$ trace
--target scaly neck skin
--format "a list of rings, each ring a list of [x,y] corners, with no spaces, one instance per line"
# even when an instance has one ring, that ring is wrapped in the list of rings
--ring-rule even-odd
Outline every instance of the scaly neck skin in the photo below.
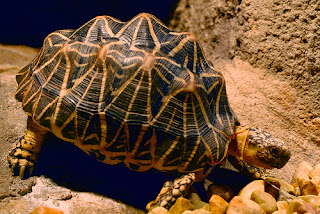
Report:
[[[266,168],[267,169],[271,169],[272,167],[266,164],[258,158],[258,146],[255,144],[250,145],[249,141],[248,143],[249,127],[247,126],[236,126],[235,129],[235,135],[231,142],[230,143],[228,150],[228,154],[239,158],[244,161],[249,162],[255,165]]]
[[[249,127],[243,126],[236,126],[235,129],[235,133],[234,137],[230,143],[228,150],[228,154],[233,156],[238,157],[239,157],[242,161],[244,157],[244,153],[248,135],[249,133]]]

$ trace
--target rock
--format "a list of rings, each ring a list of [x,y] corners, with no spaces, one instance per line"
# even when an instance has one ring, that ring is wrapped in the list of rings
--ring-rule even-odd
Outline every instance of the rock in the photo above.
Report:
[[[189,199],[192,204],[194,207],[194,209],[201,209],[201,208],[206,206],[209,204],[204,202],[204,200],[203,202],[197,193],[191,193],[191,195]]]
[[[277,204],[277,210],[279,211],[283,211],[287,212],[289,204],[288,206],[288,203],[285,201],[279,201],[275,203]]]
[[[289,204],[287,213],[290,214],[292,214],[298,211],[299,209],[303,204],[304,203],[306,203],[303,200],[296,199],[292,200]]]
[[[257,190],[253,192],[251,196],[251,200],[252,200],[259,204],[264,211],[268,214],[270,214],[277,210],[277,206],[276,201],[274,197],[268,193],[267,193],[263,191]]]
[[[228,202],[225,201],[221,196],[217,195],[213,195],[213,197],[212,195],[209,201],[210,209],[210,210],[212,213],[219,214],[224,214],[226,211],[228,207]]]
[[[234,196],[234,192],[230,187],[225,185],[224,185],[213,184],[209,185],[207,192],[207,197],[210,199],[212,195],[218,195],[222,197],[225,201],[229,202]]]
[[[316,177],[320,178],[320,163],[315,166],[313,168],[309,173],[309,176],[312,180],[312,178]]]
[[[61,210],[50,208],[43,206],[39,206],[41,207],[38,207],[32,212],[29,214],[63,214],[63,212]]]
[[[250,199],[251,197],[252,192],[254,192],[256,190],[265,191],[265,182],[262,180],[255,180],[248,184],[240,191],[239,196],[241,196],[247,199]]]
[[[301,205],[297,211],[297,213],[300,213],[298,214],[302,213],[315,214],[319,214],[316,209],[317,208],[315,208],[309,203],[303,203],[302,206]]]
[[[303,182],[299,185],[300,187],[301,195],[316,195],[320,194],[320,185],[317,184],[310,180],[309,181],[305,181]]]
[[[188,210],[183,212],[182,214],[213,214],[211,212],[205,209],[197,209],[192,211]]]
[[[301,199],[306,202],[309,203],[316,208],[319,213],[320,211],[320,196],[311,195],[307,195],[305,196],[299,196],[298,199]]]
[[[304,182],[310,180],[309,175],[309,174],[313,168],[311,164],[308,162],[304,161],[300,163],[296,169],[293,177],[293,181],[294,181],[298,182],[299,186]]]
[[[277,199],[279,201],[285,201],[289,200],[288,198],[288,194],[295,195],[296,195],[296,191],[294,187],[286,182],[282,180],[273,177],[269,177],[267,178],[266,179],[266,183],[269,184],[267,183],[275,184],[279,183],[280,185],[279,197],[275,199]],[[268,191],[270,192],[269,189]]]
[[[255,202],[242,196],[235,196],[230,202],[226,214],[265,214],[265,211]]]
[[[149,212],[147,213],[150,214],[167,214],[168,212],[168,210],[163,207],[156,207]]]
[[[279,197],[279,190],[281,186],[280,182],[276,181],[271,181],[270,183],[266,182],[265,192],[269,193],[271,195],[276,199],[280,198]]]
[[[173,206],[169,209],[169,213],[172,214],[180,214],[187,210],[194,210],[194,208],[190,201],[182,197],[179,197]]]
[[[272,213],[273,214],[287,214],[287,211],[285,210],[278,210]]]

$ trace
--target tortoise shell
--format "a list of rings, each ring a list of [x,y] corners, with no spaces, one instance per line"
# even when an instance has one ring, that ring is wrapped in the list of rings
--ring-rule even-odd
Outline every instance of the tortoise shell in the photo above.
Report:
[[[198,40],[191,33],[179,33],[169,29],[155,17],[143,12],[126,23],[109,16],[99,16],[91,20],[76,30],[62,30],[53,32],[47,36],[39,53],[33,61],[19,72],[17,76],[18,87],[15,98],[22,102],[24,111],[39,125],[64,140],[73,143],[91,156],[108,164],[124,163],[133,170],[143,171],[153,168],[163,171],[193,172],[218,163],[226,156],[229,143],[234,133],[234,127],[237,120],[228,102],[224,78],[206,58]]]

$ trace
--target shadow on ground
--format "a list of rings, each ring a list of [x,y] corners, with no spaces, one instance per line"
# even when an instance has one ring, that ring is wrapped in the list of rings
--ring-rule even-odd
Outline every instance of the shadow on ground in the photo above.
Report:
[[[155,199],[165,181],[167,180],[168,176],[166,173],[153,171],[151,172],[138,172],[130,170],[123,165],[107,165],[96,160],[87,155],[78,148],[70,143],[62,141],[51,134],[49,134],[39,155],[37,164],[33,175],[38,176],[44,175],[50,178],[55,182],[72,190],[78,191],[95,192],[123,202],[125,203],[144,210],[147,203],[151,200]],[[249,183],[247,179],[236,172],[222,168],[216,167],[209,177],[210,181],[231,186],[236,193],[246,184]],[[203,200],[206,200],[205,191],[203,186],[203,182],[194,185],[197,190],[202,196]]]

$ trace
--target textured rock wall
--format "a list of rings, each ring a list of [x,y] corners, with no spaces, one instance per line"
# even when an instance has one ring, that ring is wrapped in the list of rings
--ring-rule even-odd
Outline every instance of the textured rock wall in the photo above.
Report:
[[[221,59],[232,59],[237,56],[248,62],[255,67],[264,69],[278,76],[278,78],[289,82],[298,91],[293,99],[295,99],[294,103],[290,107],[294,109],[294,117],[307,128],[312,131],[312,141],[319,145],[320,143],[320,48],[320,2],[316,0],[293,1],[283,0],[273,0],[269,1],[263,0],[211,0],[213,1],[205,0],[200,1],[196,0],[181,0],[174,14],[174,18],[171,22],[171,27],[180,31],[189,31],[195,34],[202,43],[211,60],[215,63]]]

